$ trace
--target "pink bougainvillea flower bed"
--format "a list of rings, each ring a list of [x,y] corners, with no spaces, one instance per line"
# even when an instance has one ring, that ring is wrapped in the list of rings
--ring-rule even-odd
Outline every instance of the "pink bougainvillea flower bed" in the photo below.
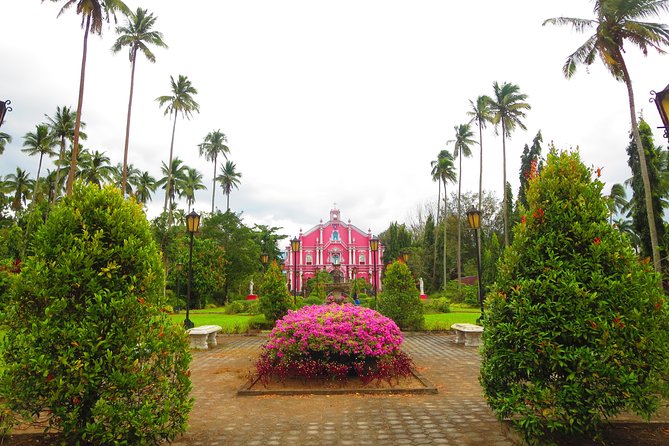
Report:
[[[349,304],[339,304],[307,306],[297,311],[291,311],[282,319],[277,322],[270,335],[269,341],[263,345],[260,357],[256,364],[256,370],[260,380],[266,383],[273,378],[281,380],[294,377],[305,378],[329,378],[343,380],[350,376],[356,376],[363,382],[369,382],[376,379],[389,381],[394,378],[410,376],[413,365],[411,359],[400,350],[403,339],[401,331],[393,321],[373,310]]]

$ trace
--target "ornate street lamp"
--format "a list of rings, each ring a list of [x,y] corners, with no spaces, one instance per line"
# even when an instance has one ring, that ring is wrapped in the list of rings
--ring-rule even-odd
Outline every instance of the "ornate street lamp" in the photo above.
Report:
[[[374,309],[378,308],[377,307],[377,267],[376,269],[377,263],[377,256],[379,245],[379,241],[378,237],[372,237],[369,241],[370,249],[372,253],[373,267],[373,274],[374,302]]]
[[[401,254],[402,259],[404,263],[408,266],[408,262],[409,258],[410,255],[408,251],[403,251]]]
[[[260,257],[261,257],[261,262],[263,266],[263,270],[265,270],[267,266],[269,259],[269,255],[266,253],[262,253]]]
[[[481,259],[479,239],[480,221],[480,211],[472,207],[467,213],[468,224],[470,229],[474,229],[477,252],[476,258],[477,260],[478,282],[478,293],[481,315],[479,319],[479,323],[483,315],[484,308],[483,305],[483,289],[481,269]]]
[[[663,90],[659,92],[651,91],[651,93],[655,96],[649,100],[655,103],[662,120],[663,126],[658,128],[664,128],[664,137],[669,139],[669,85]]]
[[[293,260],[294,258],[293,265],[294,269],[293,274],[293,290],[294,304],[296,304],[297,290],[298,286],[297,279],[297,259],[298,253],[300,246],[300,240],[296,237],[291,240],[291,249],[293,253]]]
[[[12,111],[12,108],[8,105],[12,104],[10,100],[2,101],[0,99],[0,126],[1,126],[4,120],[7,111]]]
[[[191,302],[192,269],[193,235],[198,231],[200,220],[200,215],[193,210],[191,213],[186,216],[186,227],[187,231],[190,235],[189,260],[189,271],[187,291],[187,295],[186,318],[184,322],[185,329],[193,328],[194,324],[189,318],[189,313]]]

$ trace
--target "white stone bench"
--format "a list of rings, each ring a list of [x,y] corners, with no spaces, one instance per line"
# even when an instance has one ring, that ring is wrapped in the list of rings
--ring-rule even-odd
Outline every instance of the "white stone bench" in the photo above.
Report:
[[[452,324],[451,328],[456,332],[456,343],[464,343],[465,346],[479,346],[481,343],[481,338],[484,328],[481,326],[473,324],[462,323]]]
[[[216,336],[218,332],[222,330],[222,327],[215,325],[205,325],[203,326],[195,327],[188,330],[187,331],[189,335],[190,344],[190,348],[201,349],[207,349],[211,346],[212,347],[217,345]]]

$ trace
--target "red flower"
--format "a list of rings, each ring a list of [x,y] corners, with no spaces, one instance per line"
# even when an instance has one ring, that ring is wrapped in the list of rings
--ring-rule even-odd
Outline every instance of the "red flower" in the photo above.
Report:
[[[595,245],[599,245],[601,243],[601,239],[598,237],[596,237],[593,242]]]
[[[526,216],[524,215],[522,215],[521,220],[522,224],[525,224],[526,222]]]
[[[54,376],[50,373],[49,372],[46,378],[46,382],[49,382],[53,380],[54,378]]]

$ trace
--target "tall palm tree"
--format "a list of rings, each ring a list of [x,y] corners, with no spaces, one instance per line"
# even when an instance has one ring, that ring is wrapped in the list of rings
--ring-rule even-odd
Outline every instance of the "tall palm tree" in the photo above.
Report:
[[[188,167],[177,157],[172,160],[172,162],[169,166],[163,162],[162,164],[161,171],[163,173],[164,177],[160,179],[157,184],[167,191],[165,193],[169,199],[169,216],[168,221],[171,221],[172,209],[176,196],[180,194],[181,186],[185,177],[186,179],[186,174]]]
[[[82,27],[84,30],[82,58],[77,109],[72,148],[73,146],[71,161],[66,190],[68,197],[72,192],[72,186],[76,171],[77,154],[79,146],[79,136],[83,101],[88,37],[89,33],[97,34],[101,35],[103,21],[109,22],[110,17],[113,17],[116,22],[116,12],[128,13],[129,9],[122,0],[63,0],[65,3],[58,14],[58,18],[69,8],[76,5],[76,13],[82,15]],[[53,2],[58,2],[62,0],[50,0]]]
[[[217,158],[219,154],[222,154],[227,161],[227,155],[229,152],[229,147],[226,145],[228,137],[219,130],[208,133],[201,144],[198,145],[200,156],[204,155],[207,161],[213,161],[214,167],[212,197],[212,203],[211,212],[214,213],[214,207],[216,184]]]
[[[612,185],[610,192],[608,196],[606,196],[607,206],[610,212],[609,219],[610,224],[613,224],[613,215],[622,211],[627,207],[629,203],[626,198],[626,193],[625,189],[623,185],[619,183],[616,183]]]
[[[483,160],[483,154],[482,131],[486,126],[487,123],[492,121],[492,116],[490,106],[491,98],[485,94],[477,97],[475,102],[470,99],[470,109],[466,114],[472,117],[470,123],[476,121],[479,131],[480,164],[479,169],[479,182],[478,209],[480,210],[482,206],[482,182]]]
[[[144,204],[152,200],[152,193],[154,193],[158,185],[156,179],[147,171],[145,171],[140,173],[137,177],[131,176],[128,180],[133,186],[135,199],[140,203]]]
[[[55,138],[59,138],[60,142],[60,150],[57,165],[61,167],[64,163],[66,147],[66,140],[73,144],[75,130],[76,114],[72,113],[71,108],[67,106],[57,106],[55,115],[51,117],[45,114],[51,132]],[[55,181],[57,188],[54,198],[54,201],[57,197],[61,189],[61,169],[57,169]],[[86,122],[80,121],[79,139],[86,140],[87,136],[83,130],[86,126]]]
[[[197,90],[192,85],[189,79],[185,76],[179,75],[176,83],[172,76],[170,76],[172,94],[161,96],[156,99],[161,107],[165,106],[165,115],[169,114],[174,116],[169,158],[167,166],[172,166],[173,156],[174,140],[177,117],[179,113],[184,117],[188,119],[192,116],[193,112],[199,112],[199,104],[194,100],[193,96],[197,94]],[[164,212],[167,211],[168,200],[173,198],[171,187],[173,186],[171,177],[172,169],[167,170],[168,177],[165,185],[166,189],[165,193]],[[168,225],[171,225],[171,211],[168,220]]]
[[[116,28],[116,32],[118,37],[112,48],[112,52],[116,53],[126,46],[129,50],[129,59],[131,63],[131,75],[124,150],[124,157],[122,171],[121,191],[125,197],[126,189],[128,158],[128,151],[132,105],[134,86],[134,79],[136,64],[137,54],[140,50],[150,63],[154,63],[156,59],[148,45],[154,45],[158,47],[167,48],[167,46],[163,40],[163,35],[158,31],[151,31],[157,19],[145,9],[137,8],[136,12],[128,12],[126,26]]]
[[[221,168],[220,175],[216,178],[220,183],[224,193],[226,196],[226,212],[230,210],[229,203],[229,197],[231,192],[233,188],[238,189],[242,175],[242,174],[236,171],[236,166],[233,162],[228,160]]]
[[[461,212],[461,191],[462,169],[462,157],[472,157],[471,146],[477,143],[472,139],[474,135],[469,124],[463,124],[454,127],[455,131],[455,139],[446,143],[454,142],[454,148],[453,152],[454,158],[458,158],[459,165],[458,170],[458,194],[457,211],[458,215],[457,222],[457,235],[458,239],[457,246],[457,256],[456,265],[459,285],[460,287],[461,267],[461,221],[462,217]]]
[[[186,198],[188,208],[188,212],[190,213],[191,207],[195,201],[195,192],[198,190],[202,190],[207,188],[202,182],[203,176],[197,169],[193,168],[187,168],[186,173],[179,196]]]
[[[26,204],[29,197],[34,186],[34,180],[29,178],[29,173],[17,167],[16,172],[6,175],[3,184],[3,192],[12,195],[11,207],[15,212],[21,210],[22,206]]]
[[[585,19],[562,17],[548,19],[542,24],[569,25],[577,32],[584,32],[594,28],[595,32],[574,52],[568,56],[563,68],[563,73],[567,79],[574,75],[578,64],[592,65],[598,56],[615,79],[626,83],[632,131],[638,153],[644,189],[644,199],[646,206],[646,214],[652,246],[654,267],[656,271],[661,272],[661,263],[658,234],[654,216],[653,201],[647,164],[639,130],[631,77],[624,56],[625,50],[623,46],[626,42],[639,48],[645,56],[651,48],[661,53],[665,53],[663,46],[669,45],[669,28],[666,24],[641,21],[669,11],[669,0],[594,0],[594,19]]]
[[[94,151],[95,152],[83,151],[80,160],[80,169],[76,176],[86,182],[95,184],[99,186],[112,180],[114,173],[116,169],[110,163],[110,158],[105,153],[106,152]]]
[[[497,133],[500,126],[501,128],[503,147],[503,180],[504,238],[505,246],[509,246],[509,198],[506,186],[507,182],[506,177],[506,138],[511,136],[512,132],[517,126],[524,130],[527,129],[521,119],[526,117],[525,110],[531,109],[530,105],[526,102],[527,95],[522,93],[517,85],[506,82],[500,85],[495,81],[493,85],[494,96],[491,100],[490,104],[490,108],[493,115],[492,121]]]
[[[58,141],[56,140],[46,124],[38,124],[35,132],[29,132],[24,135],[24,142],[22,152],[24,152],[31,156],[39,154],[39,161],[36,179],[35,181],[37,184],[36,189],[38,189],[39,181],[44,154],[50,157],[56,155],[55,148],[58,144]]]
[[[6,133],[2,132],[0,132],[0,154],[4,154],[5,146],[7,143],[11,143],[12,139],[10,135]]]
[[[441,150],[438,155],[437,160],[432,162],[432,174],[433,180],[440,181],[440,184],[443,184],[444,192],[444,204],[443,218],[444,232],[443,255],[443,280],[442,287],[445,287],[447,280],[446,251],[447,232],[446,229],[446,209],[447,197],[446,190],[447,182],[454,182],[458,176],[455,171],[453,155],[446,150]],[[435,264],[434,268],[436,272],[436,242],[435,245]],[[438,208],[440,207],[441,203],[439,203]]]

